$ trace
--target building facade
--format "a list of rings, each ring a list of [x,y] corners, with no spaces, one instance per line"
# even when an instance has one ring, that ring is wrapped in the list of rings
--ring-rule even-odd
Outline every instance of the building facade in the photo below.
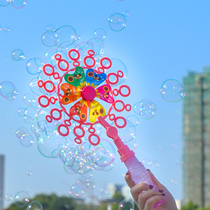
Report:
[[[184,101],[183,112],[183,134],[184,138],[183,159],[184,162],[183,167],[183,193],[184,203],[187,203],[188,201],[192,201],[202,207],[210,206],[210,67],[205,67],[202,74],[197,74],[193,72],[189,72],[188,76],[184,78],[183,82],[186,94]]]
[[[0,210],[3,210],[3,202],[4,188],[4,156],[2,155],[0,155]]]

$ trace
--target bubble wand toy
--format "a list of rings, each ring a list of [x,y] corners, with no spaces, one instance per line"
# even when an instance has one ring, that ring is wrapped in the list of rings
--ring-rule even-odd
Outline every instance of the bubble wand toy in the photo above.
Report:
[[[46,121],[50,123],[54,120],[61,120],[63,115],[68,117],[57,127],[58,133],[62,136],[69,136],[69,128],[74,120],[79,124],[72,129],[75,136],[74,141],[80,145],[85,134],[84,126],[89,126],[88,130],[89,134],[88,139],[91,145],[95,146],[100,143],[100,137],[95,133],[96,129],[92,126],[99,123],[106,129],[106,133],[109,138],[113,139],[114,143],[118,149],[121,161],[124,163],[131,175],[132,179],[136,184],[140,182],[155,186],[154,189],[158,190],[152,181],[148,172],[141,162],[139,162],[134,153],[127,145],[125,145],[118,135],[118,131],[117,128],[125,128],[127,121],[122,115],[117,117],[110,111],[113,109],[118,112],[127,111],[131,110],[131,104],[126,104],[121,100],[115,100],[113,96],[121,95],[123,97],[129,96],[131,92],[129,86],[125,85],[119,86],[119,89],[112,89],[112,86],[116,85],[124,75],[123,71],[119,70],[116,73],[112,72],[106,74],[112,66],[112,63],[110,59],[106,57],[101,58],[97,69],[92,69],[97,64],[94,57],[96,53],[92,50],[87,50],[87,56],[83,59],[84,67],[79,66],[81,61],[79,51],[76,49],[71,49],[68,53],[68,61],[62,58],[61,54],[56,54],[54,58],[57,62],[57,67],[59,71],[64,72],[62,76],[57,72],[55,72],[55,68],[50,64],[45,64],[42,69],[44,74],[49,77],[52,77],[58,83],[57,87],[51,79],[46,81],[40,80],[37,83],[39,88],[43,88],[48,94],[39,96],[38,101],[39,105],[45,108],[52,104],[59,102],[60,108],[53,108],[46,117]],[[110,104],[107,114],[105,108],[98,102],[99,99]],[[164,197],[162,200],[155,204],[154,208],[160,205],[166,201]],[[111,126],[106,120],[107,116],[110,121],[114,122],[115,126]],[[72,62],[73,68],[70,68],[70,61]],[[49,96],[57,93],[57,97]],[[123,122],[123,124],[119,124],[119,120]],[[122,92],[125,88],[126,93]],[[111,78],[115,78],[113,82]],[[119,104],[122,108],[118,108]]]

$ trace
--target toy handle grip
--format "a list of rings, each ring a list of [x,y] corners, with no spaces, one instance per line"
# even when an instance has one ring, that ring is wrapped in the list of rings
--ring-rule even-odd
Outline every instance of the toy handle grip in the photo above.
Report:
[[[134,154],[133,156],[128,159],[124,162],[127,168],[131,175],[132,180],[136,183],[135,184],[141,183],[145,183],[149,185],[151,185],[158,191],[157,187],[154,184],[151,179],[150,175],[147,170],[141,162],[140,163]],[[159,206],[166,201],[165,196],[162,200],[157,202],[154,206],[154,208],[158,206]]]

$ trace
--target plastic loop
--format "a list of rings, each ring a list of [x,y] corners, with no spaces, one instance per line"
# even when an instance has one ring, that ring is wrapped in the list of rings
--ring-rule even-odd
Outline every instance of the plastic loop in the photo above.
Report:
[[[123,101],[121,100],[116,100],[113,105],[113,107],[116,111],[121,112],[125,109],[125,105]],[[121,109],[116,108],[116,104],[118,103],[121,103],[122,107]]]
[[[74,135],[81,138],[85,135],[85,131],[84,130],[81,126],[77,126],[75,127],[74,127],[73,131]],[[82,133],[81,135],[78,135],[76,131],[78,129],[83,132]]]
[[[62,116],[62,113],[61,112],[63,111],[56,108],[55,108],[51,110],[50,113],[51,117],[55,120],[60,120]],[[57,117],[54,116],[54,113],[57,112],[59,113],[59,116]]]
[[[84,58],[84,62],[85,66],[86,66],[91,68],[95,66],[95,59],[94,58],[90,56],[87,56]],[[87,59],[91,59],[93,63],[92,65],[88,65],[86,61]]]
[[[116,117],[114,121],[115,126],[119,128],[124,128],[126,126],[127,122],[125,118],[121,116],[117,117]],[[116,122],[119,120],[123,120],[123,125],[120,125]]]
[[[73,64],[74,67],[76,67],[80,65],[80,62],[78,61],[74,61]]]
[[[50,102],[49,98],[45,95],[42,95],[38,97],[38,101],[39,105],[45,108],[49,106]],[[45,104],[44,105],[41,101],[43,98],[47,100],[47,103]]]
[[[127,111],[131,111],[131,107],[132,108],[130,104],[126,104],[125,107],[126,112]]]
[[[124,75],[124,73],[120,70],[118,70],[117,73],[118,77],[122,78]]]
[[[88,50],[87,52],[89,56],[94,56],[95,54],[96,53],[92,50]]]
[[[80,57],[80,53],[75,49],[71,49],[68,53],[69,58],[72,60],[77,61]],[[77,55],[76,59],[75,57],[74,59],[71,55],[72,52],[75,52]]]
[[[114,85],[118,83],[119,79],[117,75],[118,74],[113,73],[109,73],[107,76],[107,78],[108,82],[112,85]],[[111,77],[109,76],[115,76],[116,80],[115,82],[111,82],[109,78]]]
[[[113,89],[112,92],[114,96],[118,96],[119,93],[118,89]]]
[[[62,59],[60,61],[59,59],[57,66],[58,64],[58,68],[62,71],[67,71],[69,68],[69,64],[66,60]],[[61,62],[64,62],[66,66],[66,68],[62,68],[61,66]]]
[[[63,136],[68,136],[69,134],[69,130],[67,126],[63,124],[59,125],[57,129],[59,134]],[[62,127],[66,128],[66,133],[62,133],[61,130]]]
[[[64,124],[67,126],[71,126],[71,124],[70,120],[64,120]]]
[[[57,54],[54,56],[56,60],[60,60],[61,59],[61,55],[59,54]]]
[[[92,135],[89,135],[88,139],[91,145],[92,144],[93,146],[97,146],[100,142],[100,139],[98,135],[94,134],[90,134]],[[96,137],[97,138],[97,142],[94,143],[94,141],[93,143],[91,139],[92,137]]]
[[[95,133],[95,128],[91,127],[88,129],[89,134],[90,133]]]
[[[111,121],[115,120],[115,114],[110,114],[109,117],[110,122]]]
[[[52,122],[52,119],[50,115],[47,115],[46,117],[46,121],[50,123]]]
[[[104,73],[105,71],[102,67],[98,67],[97,69],[98,73]]]
[[[37,83],[38,87],[42,88],[44,83],[42,80],[39,80]]]
[[[54,73],[53,78],[55,79],[59,79],[60,77],[59,73],[55,72],[57,73]]]
[[[54,103],[58,100],[56,98],[52,97],[50,97],[50,103],[52,104],[56,104]]]
[[[103,67],[101,68],[108,69],[112,66],[112,63],[110,59],[106,57],[102,58],[100,61],[100,65]],[[103,65],[103,61],[108,61],[109,63],[109,65],[107,66]]]
[[[76,138],[74,139],[75,143],[80,144],[82,143],[82,140],[80,138]]]
[[[45,64],[43,67],[43,71],[45,75],[50,76],[52,76],[54,73],[54,67],[50,64]],[[51,73],[46,72],[46,67],[50,67],[51,69]]]
[[[53,82],[49,80],[48,80],[44,82],[41,80],[38,81],[38,85],[40,88],[44,87],[45,91],[50,92],[48,93],[54,92],[55,88],[56,88]],[[48,84],[48,83],[52,85],[52,89],[47,89],[46,85]]]
[[[121,85],[119,89],[119,92],[121,96],[126,97],[130,95],[131,91],[129,86],[125,85]],[[126,88],[128,92],[127,94],[123,94],[122,92],[122,88]]]

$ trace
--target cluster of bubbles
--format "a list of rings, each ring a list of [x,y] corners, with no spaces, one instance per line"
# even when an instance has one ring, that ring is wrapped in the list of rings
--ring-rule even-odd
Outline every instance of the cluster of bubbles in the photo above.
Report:
[[[178,102],[182,100],[185,96],[185,91],[183,85],[178,81],[174,79],[169,79],[165,81],[164,81],[160,89],[160,93],[163,99],[169,102]]]
[[[140,115],[140,117],[147,120],[151,119],[156,115],[157,107],[150,99],[145,99],[141,100],[142,101],[136,103],[133,108],[134,112],[138,115]]]
[[[117,32],[121,31],[126,27],[127,17],[129,15],[128,11],[123,11],[123,13],[115,13],[111,14],[109,18],[108,19],[109,26],[113,31]]]
[[[16,49],[12,51],[11,54],[11,58],[15,61],[20,61],[25,59],[25,57],[24,52],[20,49]]]
[[[2,27],[0,24],[0,31],[3,31],[7,33],[8,32],[10,32],[10,28],[7,26]]]
[[[18,94],[18,92],[15,86],[12,82],[8,81],[3,81],[5,82],[0,83],[0,95],[7,99],[8,101],[12,101],[15,100],[15,99]]]
[[[27,4],[27,0],[0,0],[0,6],[3,7],[9,6],[11,3],[12,7],[14,7],[16,9],[20,9],[24,8]]]
[[[18,128],[16,132],[16,136],[19,140],[20,144],[25,147],[31,147],[29,146],[33,145],[34,141],[33,136],[29,133],[28,129],[24,127],[19,127],[21,128]]]

